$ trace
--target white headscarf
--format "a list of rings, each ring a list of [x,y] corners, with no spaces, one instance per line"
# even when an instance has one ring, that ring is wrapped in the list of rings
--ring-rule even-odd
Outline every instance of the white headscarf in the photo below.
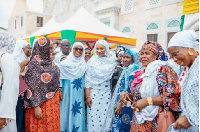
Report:
[[[182,31],[177,33],[173,36],[169,42],[168,47],[169,48],[175,46],[190,48],[194,48],[193,49],[200,43],[198,42],[197,41],[197,36],[194,30],[184,30]]]
[[[108,43],[104,40],[98,40],[95,45],[95,51],[97,45],[100,44],[104,45],[106,49],[106,54],[105,52],[106,57],[100,57],[96,54],[91,57],[91,58],[87,63],[87,67],[85,79],[86,81],[86,87],[91,87],[91,85],[95,85],[100,84],[107,80],[111,79],[112,76],[115,68],[117,64],[116,57],[114,58],[110,55]]]
[[[72,48],[72,52],[70,52],[70,54],[66,57],[68,58],[60,62],[59,66],[60,70],[60,79],[66,79],[70,80],[77,79],[81,77],[85,74],[86,68],[86,63],[84,58],[85,56],[85,49],[82,43],[78,42],[74,43],[74,44]],[[73,53],[75,46],[79,46],[77,45],[82,46],[83,50],[83,54],[79,57],[75,57]]]
[[[0,51],[10,53],[12,53],[14,49],[16,42],[16,41],[13,35],[9,34],[9,33],[4,31],[0,31]]]
[[[16,62],[19,64],[23,61],[27,59],[28,58],[25,54],[23,50],[23,47],[24,49],[27,45],[31,44],[25,40],[17,40],[16,43],[14,50],[12,54]]]

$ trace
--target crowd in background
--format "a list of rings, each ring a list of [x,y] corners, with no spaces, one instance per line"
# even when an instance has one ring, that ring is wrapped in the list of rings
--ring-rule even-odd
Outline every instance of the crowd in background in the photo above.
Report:
[[[22,40],[15,41],[15,38],[7,32],[0,31],[0,81],[1,85],[0,92],[0,132],[82,132],[86,131],[91,132],[172,132],[195,132],[199,131],[199,54],[194,48],[199,45],[196,33],[192,30],[185,30],[175,34],[169,42],[167,51],[164,51],[161,45],[157,42],[148,41],[144,43],[140,50],[133,48],[129,49],[121,45],[117,46],[113,52],[110,50],[109,45],[105,40],[98,40],[95,44],[93,55],[91,49],[87,48],[80,42],[76,42],[72,45],[68,39],[64,39],[60,42],[54,42],[48,38],[43,38],[35,39],[32,48],[29,42]],[[166,114],[169,116],[174,120],[166,119]],[[170,124],[163,122],[171,120]]]

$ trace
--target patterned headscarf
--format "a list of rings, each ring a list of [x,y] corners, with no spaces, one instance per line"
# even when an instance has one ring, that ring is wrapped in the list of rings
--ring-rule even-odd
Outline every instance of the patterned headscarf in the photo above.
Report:
[[[31,60],[30,61],[28,65],[28,70],[25,75],[25,82],[27,83],[28,87],[26,95],[24,99],[24,104],[25,108],[31,108],[36,107],[40,105],[53,97],[57,91],[59,87],[59,79],[60,75],[59,68],[53,64],[50,58],[50,40],[47,38],[40,38],[35,44],[32,54]]]
[[[146,44],[145,42],[140,51],[144,50],[148,50],[153,52],[158,58],[160,61],[162,54],[163,56],[164,51],[162,47],[159,43],[151,41],[147,41]]]
[[[117,52],[116,55],[117,58],[122,52],[124,54],[125,49],[122,45]]]
[[[7,52],[8,53],[12,53],[14,49],[16,42],[16,40],[13,35],[9,34],[9,33],[4,31],[0,31],[0,51]]]

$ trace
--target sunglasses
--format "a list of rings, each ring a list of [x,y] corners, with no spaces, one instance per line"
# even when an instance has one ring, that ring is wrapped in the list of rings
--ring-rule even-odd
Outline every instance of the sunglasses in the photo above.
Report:
[[[75,47],[74,50],[78,51],[78,50],[82,52],[83,50],[83,48],[79,48]]]
[[[61,45],[66,48],[67,47],[71,47],[71,45]]]

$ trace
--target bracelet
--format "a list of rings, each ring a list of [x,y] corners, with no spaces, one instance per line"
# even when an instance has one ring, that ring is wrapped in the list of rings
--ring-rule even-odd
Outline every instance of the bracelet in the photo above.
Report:
[[[62,88],[59,88],[59,91],[62,92]]]
[[[151,97],[150,97],[146,99],[148,100],[147,101],[149,105],[153,105],[153,102]]]
[[[89,96],[87,96],[86,99],[88,98],[92,98]]]

